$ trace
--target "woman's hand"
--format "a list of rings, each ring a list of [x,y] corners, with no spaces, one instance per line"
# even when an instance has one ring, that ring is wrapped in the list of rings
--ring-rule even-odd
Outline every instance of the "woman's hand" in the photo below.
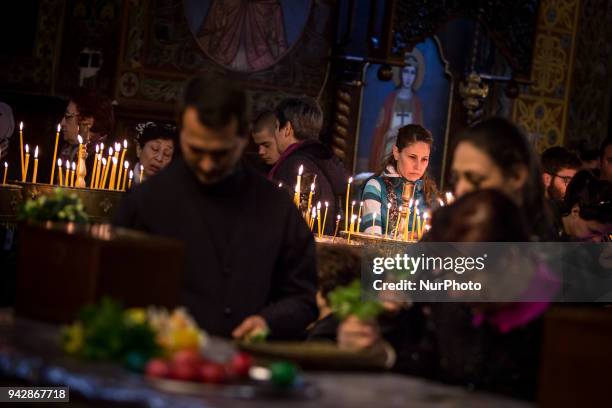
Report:
[[[351,315],[340,324],[338,330],[338,344],[341,349],[360,350],[371,347],[377,344],[381,341],[380,333],[378,324],[374,321],[365,322],[360,320],[355,316]]]

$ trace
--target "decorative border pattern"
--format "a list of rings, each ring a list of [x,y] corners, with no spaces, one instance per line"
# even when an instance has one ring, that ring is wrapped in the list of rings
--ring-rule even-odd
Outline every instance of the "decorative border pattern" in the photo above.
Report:
[[[541,152],[549,147],[563,144],[565,135],[574,58],[576,42],[578,19],[580,12],[580,0],[542,0],[540,7],[540,12],[537,25],[531,78],[534,82],[530,87],[523,87],[521,94],[514,103],[512,118],[529,136],[536,150]]]

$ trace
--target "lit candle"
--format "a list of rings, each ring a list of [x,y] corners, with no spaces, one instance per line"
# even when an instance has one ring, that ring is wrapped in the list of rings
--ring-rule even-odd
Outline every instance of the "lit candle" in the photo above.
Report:
[[[98,188],[105,189],[107,177],[108,177],[108,173],[111,163],[112,158],[114,151],[112,147],[109,147],[108,152],[108,156],[106,160],[106,165],[103,172],[102,179],[102,183],[100,187]]]
[[[405,220],[404,237],[404,241],[408,241],[409,235],[409,228],[410,212],[413,207],[413,202],[415,201],[411,198],[408,205],[407,212]]]
[[[24,159],[24,155],[23,134],[23,122],[21,121],[19,126],[20,142],[20,163],[21,169],[22,181],[25,181],[25,176]]]
[[[118,160],[116,156],[117,156],[117,152],[112,158],[112,167],[109,184],[109,190],[113,190],[116,189],[115,182],[115,177],[117,169]]]
[[[363,201],[361,201],[360,204],[358,212],[358,216],[357,231],[359,234],[360,230],[360,221],[363,207]]]
[[[300,165],[299,170],[298,168],[298,173],[296,181],[296,187],[294,197],[295,206],[296,205],[299,209],[300,205],[301,183],[301,178],[303,171],[303,165]]]
[[[76,162],[73,161],[71,167],[71,178],[70,187],[74,187],[75,185],[75,180],[76,166]]]
[[[80,158],[82,154],[83,146],[83,140],[81,136],[79,135],[77,135],[78,145],[77,157],[76,157],[79,169],[78,167],[79,172],[80,170]],[[76,172],[77,168],[76,170],[75,168],[75,174]]]
[[[321,237],[321,203],[320,200],[317,204],[317,216],[318,232],[318,236]]]
[[[440,198],[438,198],[438,201],[440,205],[440,207],[443,207],[445,205],[444,201]]]
[[[59,178],[59,185],[62,186],[64,185],[64,181],[62,175],[62,160],[58,158],[57,163]]]
[[[445,195],[446,199],[446,203],[447,205],[451,204],[454,200],[454,197],[452,193],[450,192],[446,192]]]
[[[110,176],[109,185],[109,190],[114,190],[115,188],[116,182],[117,166],[118,162],[119,150],[121,149],[121,145],[117,143],[115,145],[115,153],[113,157],[112,158],[112,168]]]
[[[315,187],[315,183],[313,182],[311,185],[307,206],[307,212],[309,215],[311,211],[312,199],[314,192]]]
[[[316,217],[316,208],[313,207],[311,213],[309,224],[311,232],[312,232],[314,225],[314,221]]]
[[[403,208],[402,206],[399,206],[398,213],[398,215],[393,238],[394,240],[397,239],[398,232],[400,224],[401,216],[401,215]]]
[[[332,243],[333,243],[337,235],[339,227],[340,219],[341,221],[341,217],[338,213],[334,233],[332,239]]]
[[[350,190],[351,184],[353,180],[353,176],[348,179],[347,191],[346,196],[345,215],[345,231],[349,230],[348,229],[348,208],[349,204]]]
[[[144,180],[144,167],[141,163],[140,165],[140,182],[141,184]]]
[[[122,177],[121,190],[125,191],[127,176],[128,169],[129,167],[129,163],[128,161],[124,161],[124,169]]]
[[[127,148],[127,141],[128,140],[124,139],[123,144],[123,148],[121,152],[121,157],[119,161],[119,166],[117,180],[117,189],[121,188],[120,187],[120,183],[122,178],[122,169],[121,165],[125,162],[125,156]]]
[[[355,201],[352,201],[351,205],[351,209],[350,213],[351,223],[353,222],[352,220],[354,213],[354,211]],[[351,228],[351,233],[352,231],[352,226]]]
[[[91,174],[90,184],[90,188],[95,188],[96,184],[96,175],[98,167],[99,153],[99,146],[100,145],[96,144],[95,149],[94,161],[93,168]]]
[[[329,205],[327,201],[325,203],[325,210],[323,220],[323,225],[322,230],[323,228],[323,233],[324,233],[326,225],[326,220],[328,212],[328,209]]]
[[[101,178],[100,182],[101,182],[98,187],[100,189],[105,189],[106,182],[106,178],[108,174],[109,162],[106,158],[102,158],[102,164],[103,166],[101,172]]]
[[[348,243],[350,243],[351,234],[354,228],[354,224],[357,217],[356,215],[351,215],[351,218],[350,227],[348,231]]]
[[[386,219],[385,232],[385,236],[389,235],[388,234],[389,218],[391,203],[392,202],[388,202],[388,204],[386,214]]]
[[[278,185],[279,188],[282,188],[283,184],[281,181]]]
[[[8,166],[8,164],[5,160],[4,166],[3,183],[3,185],[6,185],[7,172]]]
[[[413,240],[416,227],[416,217],[418,212],[418,208],[419,200],[415,200],[414,207],[415,211],[413,211],[413,220],[411,233],[410,238],[410,240]]]
[[[34,167],[33,172],[32,183],[36,183],[37,179],[38,161],[38,146],[36,146],[34,154]]]
[[[416,209],[417,221],[417,240],[420,240],[421,238],[421,221],[420,212],[418,208]]]
[[[133,176],[133,172],[134,171],[130,170],[129,174],[128,189],[131,189]]]
[[[423,219],[422,226],[420,230],[420,237],[421,239],[423,235],[426,230],[426,227],[429,216],[429,214],[426,210],[423,214]]]
[[[29,147],[26,143],[25,148],[25,161],[22,176],[22,182],[26,182],[28,169],[29,165]]]
[[[66,187],[70,187],[70,163],[67,159],[64,164],[65,168],[65,175],[64,186]]]
[[[54,183],[55,168],[56,162],[57,152],[58,146],[59,134],[61,127],[59,123],[57,126],[56,136],[55,141],[53,158],[52,163],[52,169],[50,178],[50,182],[49,184],[53,185]]]

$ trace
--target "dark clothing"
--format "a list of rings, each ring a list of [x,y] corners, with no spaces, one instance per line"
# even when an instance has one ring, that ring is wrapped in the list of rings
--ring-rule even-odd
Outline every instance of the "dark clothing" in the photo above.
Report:
[[[114,224],[184,241],[186,248],[186,261],[183,279],[182,301],[201,327],[213,335],[229,336],[234,328],[250,315],[261,314],[267,322],[273,337],[294,338],[302,336],[307,325],[316,318],[316,269],[315,248],[312,236],[287,194],[248,166],[241,167],[233,174],[218,184],[208,186],[201,184],[180,156],[165,169],[127,194],[115,216]]]
[[[473,314],[466,304],[439,303],[430,305],[424,320],[413,311],[402,312],[403,316],[395,318],[402,324],[395,327],[395,331],[383,335],[396,350],[397,358],[395,369],[401,372],[429,378],[435,380],[508,395],[517,398],[534,400],[536,395],[541,336],[541,318],[535,320],[522,327],[516,328],[504,334],[486,323],[476,328],[472,323]],[[421,309],[418,305],[412,309]]]
[[[324,318],[315,322],[312,326],[308,331],[307,338],[308,341],[317,341],[328,340],[336,342],[337,336],[337,332],[339,324],[338,320],[333,313]]]
[[[270,175],[274,180],[278,181],[294,190],[300,165],[304,166],[304,178],[310,175],[316,175],[316,187],[312,202],[314,207],[319,200],[322,205],[321,213],[322,217],[325,208],[324,203],[329,202],[329,209],[325,229],[325,233],[330,235],[334,232],[336,216],[341,213],[342,205],[342,199],[346,192],[348,176],[340,159],[336,157],[328,147],[317,141],[309,140],[302,142],[294,151],[275,166],[274,173]],[[302,187],[303,196],[307,196],[310,190],[310,185],[303,182]]]

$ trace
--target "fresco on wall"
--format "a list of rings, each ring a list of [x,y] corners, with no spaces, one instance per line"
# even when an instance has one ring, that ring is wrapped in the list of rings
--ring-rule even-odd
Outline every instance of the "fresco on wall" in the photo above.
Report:
[[[311,0],[253,0],[249,1],[239,0],[185,0],[185,12],[190,29],[204,53],[213,60],[229,70],[248,72],[258,71],[268,68],[280,60],[291,48],[300,37],[310,13]]]
[[[385,158],[390,154],[399,128],[407,124],[415,123],[420,124],[432,132],[434,143],[430,159],[429,174],[437,180],[440,176],[446,134],[449,103],[452,81],[448,74],[436,40],[429,38],[415,46],[413,50],[405,54],[405,65],[401,67],[393,67],[393,81],[382,81],[378,79],[379,64],[371,64],[366,71],[366,84],[364,88],[362,110],[359,129],[356,168],[356,172],[375,172],[379,171]]]

